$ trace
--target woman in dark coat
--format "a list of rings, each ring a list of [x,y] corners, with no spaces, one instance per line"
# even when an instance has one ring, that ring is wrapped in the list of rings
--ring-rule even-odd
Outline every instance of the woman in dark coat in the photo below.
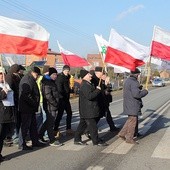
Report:
[[[57,140],[55,138],[53,130],[54,126],[55,119],[57,115],[58,106],[59,102],[59,98],[56,83],[55,85],[55,81],[57,77],[57,70],[54,68],[50,67],[49,70],[49,74],[44,76],[41,82],[41,87],[43,99],[43,108],[46,114],[46,120],[43,124],[39,132],[39,136],[42,141],[44,141],[43,136],[46,130],[47,130],[47,133],[50,140],[50,145],[53,146],[59,146],[63,145]]]
[[[123,113],[126,115],[128,115],[128,119],[119,133],[118,136],[126,140],[127,143],[136,144],[136,140],[135,142],[133,138],[134,137],[135,129],[137,125],[137,120],[139,115],[141,115],[141,109],[143,106],[142,102],[142,98],[146,96],[148,93],[147,89],[141,90],[141,86],[137,80],[138,76],[140,73],[139,69],[135,68],[137,69],[135,71],[131,71],[131,74],[129,78],[125,81],[123,89]]]

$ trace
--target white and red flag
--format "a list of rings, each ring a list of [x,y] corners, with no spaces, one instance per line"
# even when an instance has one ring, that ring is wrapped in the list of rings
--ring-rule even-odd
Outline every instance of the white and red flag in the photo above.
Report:
[[[67,50],[66,50],[62,47],[61,46],[59,43],[60,42],[57,42],[58,44],[59,49],[62,57],[65,64],[70,66],[71,67],[80,67],[89,66],[89,64],[86,59],[79,56]]]
[[[160,58],[164,60],[170,60],[170,32],[166,31],[161,28],[157,26],[154,27],[153,38],[151,48],[151,53],[150,55],[154,57]]]
[[[120,35],[113,29],[111,29],[110,37],[109,39],[109,43],[106,54],[105,62],[124,67],[131,70],[135,70],[135,68],[144,64],[145,64],[144,59],[149,56],[149,54],[148,47],[142,45],[137,43],[134,41],[126,37]]]
[[[0,53],[19,54],[32,54],[36,55],[43,56],[47,54],[48,47],[49,33],[41,26],[34,22],[17,20],[8,18],[6,17],[0,16]]]
[[[102,36],[103,35],[98,36],[100,35],[94,34],[98,47],[100,53],[102,57],[103,62],[104,62],[106,54],[107,48],[109,44],[109,42],[105,40]],[[130,72],[130,70],[124,67],[123,67],[116,65],[108,63],[107,62],[107,66],[112,67],[114,67],[114,71],[115,73],[119,73]]]

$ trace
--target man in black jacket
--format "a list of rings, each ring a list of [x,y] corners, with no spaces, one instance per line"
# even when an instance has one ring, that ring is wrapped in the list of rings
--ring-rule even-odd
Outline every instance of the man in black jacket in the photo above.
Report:
[[[59,94],[59,103],[58,114],[55,121],[55,126],[54,128],[55,134],[59,134],[58,133],[60,122],[62,118],[65,109],[67,115],[66,122],[66,133],[69,134],[73,134],[73,132],[71,128],[72,114],[71,105],[69,100],[70,98],[70,91],[71,91],[70,87],[70,83],[69,81],[70,77],[69,73],[70,71],[70,67],[67,65],[65,65],[64,64],[62,73],[58,74],[58,76],[56,80],[56,83]]]
[[[40,74],[40,69],[37,67],[33,67],[30,72],[23,77],[20,82],[19,87],[19,110],[21,113],[21,131],[23,140],[22,147],[23,145],[23,150],[30,150],[33,148],[26,145],[26,137],[29,130],[30,137],[32,141],[32,146],[34,147],[44,146],[43,144],[38,141],[38,134],[36,126],[36,117],[35,113],[36,111],[37,113],[39,104],[40,96],[38,88],[36,81],[38,77]]]
[[[74,144],[78,145],[82,145],[86,144],[81,140],[81,136],[84,132],[86,128],[88,128],[93,144],[94,145],[103,146],[107,146],[107,144],[99,139],[98,134],[98,130],[96,120],[97,117],[99,117],[99,108],[97,98],[101,92],[101,88],[97,86],[96,89],[91,83],[92,76],[88,71],[84,70],[81,70],[80,73],[81,78],[83,79],[80,87],[79,100],[79,105],[80,121],[76,131],[74,140]]]
[[[105,74],[105,73],[102,67],[96,67],[95,70],[94,74],[93,74],[91,82],[93,83],[96,88],[99,84],[101,78],[100,88],[101,86],[101,92],[99,96],[97,98],[99,103],[100,111],[99,117],[97,121],[98,122],[102,116],[106,117],[106,120],[109,125],[110,129],[111,132],[115,132],[119,130],[120,129],[116,127],[112,119],[111,113],[109,109],[109,102],[111,102],[107,99],[110,97],[111,97],[110,90],[111,90],[107,85],[105,82],[106,81],[102,79],[103,74]]]

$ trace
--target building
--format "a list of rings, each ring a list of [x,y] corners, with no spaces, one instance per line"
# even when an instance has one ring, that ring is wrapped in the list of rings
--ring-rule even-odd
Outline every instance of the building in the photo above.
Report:
[[[170,73],[164,70],[162,71],[160,71],[160,77],[165,79],[166,78],[170,78]]]
[[[26,60],[25,58],[26,63],[25,64],[26,66],[30,66],[32,62],[33,63],[35,61],[46,61],[45,65],[49,65],[51,67],[56,67],[59,72],[60,72],[60,71],[62,68],[64,64],[63,61],[61,54],[53,51],[50,49],[48,49],[47,55],[42,57],[41,57],[34,55],[26,55]]]
[[[97,66],[101,66],[102,67],[103,66],[103,62],[100,54],[88,54],[87,56],[87,60],[91,65],[92,66],[91,69],[93,69]]]

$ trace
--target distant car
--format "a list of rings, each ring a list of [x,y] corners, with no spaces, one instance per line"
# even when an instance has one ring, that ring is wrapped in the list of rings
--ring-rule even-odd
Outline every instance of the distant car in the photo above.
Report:
[[[165,81],[163,79],[159,78],[155,78],[152,82],[152,86],[155,87],[164,87],[165,85]]]

